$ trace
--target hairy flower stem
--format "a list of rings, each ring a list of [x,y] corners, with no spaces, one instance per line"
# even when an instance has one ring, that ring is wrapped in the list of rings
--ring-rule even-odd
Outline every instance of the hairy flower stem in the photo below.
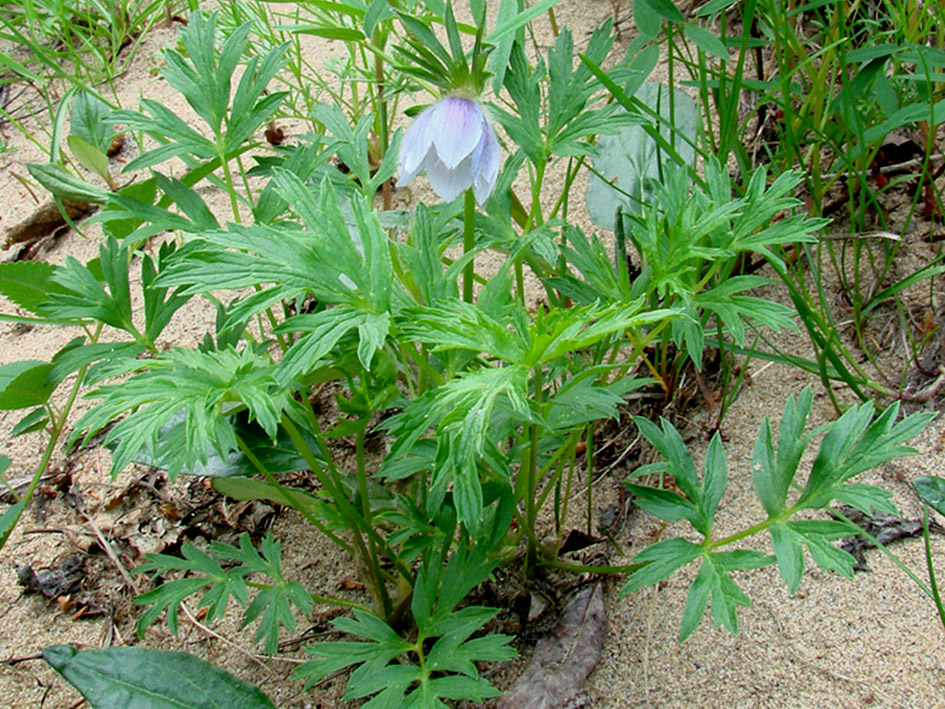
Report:
[[[464,217],[463,250],[465,255],[475,249],[475,229],[476,207],[474,192],[471,188],[466,191],[464,198]],[[470,259],[464,267],[463,276],[463,300],[468,303],[473,303],[473,287],[475,275],[474,258]]]
[[[384,60],[381,54],[374,54],[375,68],[376,93],[375,97],[376,115],[376,126],[380,145],[379,150],[378,160],[381,161],[389,148],[388,119],[387,102],[385,96],[385,89]],[[391,206],[391,189],[390,180],[385,180],[381,187],[384,210],[389,210]],[[383,51],[386,38],[375,32],[373,43],[378,44]]]

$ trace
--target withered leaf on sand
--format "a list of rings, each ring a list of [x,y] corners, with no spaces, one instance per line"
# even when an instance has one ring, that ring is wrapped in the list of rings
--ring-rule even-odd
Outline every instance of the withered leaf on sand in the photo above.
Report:
[[[841,506],[840,512],[882,544],[887,545],[893,542],[922,534],[922,521],[917,519],[911,520],[880,513],[870,516],[848,506]],[[840,547],[854,556],[858,560],[853,568],[857,571],[868,571],[865,555],[866,550],[875,548],[874,544],[864,536],[855,536],[843,540]],[[940,533],[944,531],[938,523],[931,519],[929,530]]]
[[[40,206],[26,219],[12,227],[6,232],[3,249],[17,244],[34,242],[68,225],[55,202],[51,201]],[[97,207],[91,203],[62,199],[63,206],[70,219],[74,220],[83,218],[92,212]]]
[[[539,641],[528,665],[522,675],[497,703],[498,709],[543,709],[564,708],[581,692],[587,676],[600,660],[603,642],[607,632],[607,621],[604,609],[602,587],[599,582],[586,587],[571,600],[560,619],[548,634]]]
[[[19,584],[24,587],[27,593],[40,593],[49,598],[55,598],[77,592],[83,577],[84,559],[82,555],[73,555],[66,559],[59,568],[44,572],[38,573],[28,564],[16,568]]]

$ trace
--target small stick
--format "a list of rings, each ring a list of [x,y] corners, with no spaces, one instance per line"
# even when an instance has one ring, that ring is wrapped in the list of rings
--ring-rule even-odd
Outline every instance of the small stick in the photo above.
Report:
[[[115,553],[110,544],[106,539],[101,531],[91,518],[90,516],[83,512],[80,512],[86,522],[94,532],[97,539],[103,550],[118,570],[128,588],[136,595],[138,592],[133,580],[128,572]]]
[[[187,618],[194,626],[208,635],[220,641],[244,655],[260,667],[268,672],[269,668],[253,653],[245,649],[217,633],[202,623],[194,616],[185,603],[181,603],[180,606]]]

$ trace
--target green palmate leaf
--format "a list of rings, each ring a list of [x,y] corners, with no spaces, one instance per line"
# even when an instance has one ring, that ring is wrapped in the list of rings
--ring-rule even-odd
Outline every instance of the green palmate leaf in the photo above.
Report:
[[[737,345],[744,345],[745,329],[743,320],[753,320],[759,325],[764,325],[776,331],[783,329],[796,331],[797,327],[793,320],[793,311],[785,306],[760,298],[739,294],[770,282],[765,278],[753,276],[735,276],[726,279],[712,289],[698,294],[693,301],[694,306],[716,315]]]
[[[945,479],[937,476],[920,476],[914,479],[913,484],[920,498],[939,513],[945,516]]]
[[[153,359],[140,361],[140,372],[123,383],[101,387],[90,395],[103,401],[81,418],[76,427],[88,437],[127,413],[108,433],[105,445],[115,445],[112,469],[114,475],[144,452],[154,461],[162,450],[167,451],[161,459],[173,477],[182,470],[193,470],[198,463],[206,465],[212,450],[224,460],[238,447],[235,416],[221,416],[221,407],[227,407],[233,415],[241,410],[248,411],[249,421],[257,421],[270,439],[276,437],[279,418],[289,402],[291,392],[279,384],[272,365],[264,360],[259,360],[248,348],[239,352],[229,349],[213,352],[199,352],[183,349],[170,350]],[[185,422],[178,435],[171,436],[165,427],[183,409]]]
[[[407,642],[382,620],[355,610],[355,619],[342,618],[332,622],[338,629],[367,641],[323,643],[308,647],[305,651],[319,658],[299,667],[295,675],[306,678],[308,685],[333,672],[357,665],[348,681],[346,698],[373,697],[365,707],[441,707],[443,699],[481,700],[500,694],[480,675],[476,663],[507,660],[516,656],[505,635],[488,635],[471,639],[496,614],[494,609],[472,606],[457,610],[456,606],[473,588],[484,580],[495,566],[495,561],[487,559],[481,546],[469,553],[461,546],[445,564],[438,551],[425,558],[417,578],[411,605],[418,635],[414,642]],[[411,663],[419,654],[424,658],[419,666]]]
[[[35,314],[42,315],[41,304],[48,299],[50,290],[56,287],[53,280],[53,276],[57,268],[51,264],[38,261],[15,261],[0,264],[0,293],[17,305]]]
[[[770,564],[772,559],[764,554],[747,550],[709,554],[704,557],[698,573],[689,591],[680,631],[680,642],[686,639],[696,628],[711,598],[713,620],[714,626],[724,625],[733,634],[737,634],[738,628],[737,610],[739,606],[750,607],[750,600],[731,578],[729,571],[738,569],[757,568]]]
[[[149,606],[138,620],[137,629],[139,636],[166,611],[166,624],[173,634],[177,635],[179,605],[194,594],[204,592],[199,605],[208,609],[207,616],[210,621],[220,618],[224,613],[231,597],[244,605],[248,599],[248,591],[243,577],[251,570],[240,566],[225,571],[214,557],[190,544],[184,544],[181,548],[182,558],[161,554],[148,554],[146,563],[134,569],[134,573],[158,572],[163,574],[171,570],[189,572],[195,575],[166,582],[136,598],[135,605]]]
[[[805,565],[802,546],[806,546],[815,562],[824,570],[837,572],[848,578],[853,578],[853,568],[856,561],[851,554],[831,544],[832,540],[853,535],[860,531],[856,526],[840,521],[801,520],[775,523],[769,528],[775,553],[782,576],[792,594],[796,591],[802,577]]]
[[[278,475],[307,469],[308,464],[284,429],[280,427],[274,440],[256,421],[250,422],[245,411],[226,418],[239,442],[250,452],[255,461],[241,448],[222,457],[217,451],[211,451],[205,462],[197,462],[191,466],[183,465],[181,473],[214,478],[240,478],[260,473],[258,465],[268,472]],[[173,415],[161,429],[158,443],[153,455],[144,450],[138,451],[133,462],[173,470],[180,457],[180,446],[187,445],[187,409],[181,409]],[[301,435],[317,458],[321,458],[316,441],[306,432]]]
[[[142,258],[141,271],[144,300],[145,322],[145,337],[148,342],[155,343],[175,313],[179,309],[190,299],[181,293],[182,288],[172,292],[166,287],[159,286],[155,282],[158,273],[165,268],[175,251],[173,243],[164,243],[160,248],[157,259],[148,254]]]
[[[126,246],[119,247],[117,241],[110,238],[100,246],[98,262],[101,267],[102,278],[87,265],[83,265],[71,257],[67,257],[65,266],[56,270],[52,280],[61,288],[51,291],[49,299],[42,304],[43,311],[53,317],[64,319],[90,319],[99,321],[137,336],[138,334],[133,322],[128,270],[130,257]]]
[[[129,130],[142,131],[159,140],[162,144],[155,148],[147,151],[127,163],[124,168],[125,172],[149,167],[169,159],[187,154],[207,160],[218,156],[214,143],[192,128],[172,110],[161,103],[150,99],[140,99],[141,111],[123,110],[113,111],[108,120],[114,125],[125,125]]]
[[[451,481],[454,486],[454,498],[459,518],[474,535],[478,531],[484,509],[479,466],[482,459],[494,450],[492,428],[493,416],[499,410],[512,412],[517,420],[528,420],[530,416],[527,400],[527,372],[523,366],[488,367],[457,377],[434,390],[432,402],[416,402],[410,405],[405,413],[408,417],[414,416],[420,421],[414,430],[420,435],[428,428],[437,428],[440,448],[433,474],[432,486],[444,491]]]
[[[702,547],[680,538],[670,538],[652,545],[634,557],[633,563],[647,563],[640,569],[632,573],[627,582],[621,590],[621,595],[626,595],[640,589],[657,583],[667,578],[675,572],[700,556],[703,552]]]
[[[813,397],[812,388],[806,387],[795,401],[794,395],[789,396],[782,415],[779,434],[777,452],[775,452],[770,422],[766,417],[762,425],[755,445],[753,459],[753,479],[756,492],[769,516],[773,516],[785,508],[788,491],[796,473],[799,462],[809,438],[804,436],[804,430],[812,407]]]
[[[700,482],[690,454],[679,432],[665,419],[661,419],[662,429],[643,417],[633,417],[641,433],[659,452],[666,463],[661,469],[673,475],[675,483],[686,497],[667,495],[661,490],[656,498],[652,493],[648,495],[646,504],[658,504],[661,514],[669,514],[676,519],[687,519],[695,529],[706,537],[710,536],[716,508],[727,484],[725,454],[721,447],[721,441],[714,438],[707,454],[705,474]],[[690,503],[690,509],[684,515],[685,501]]]
[[[291,606],[296,605],[304,614],[309,614],[313,606],[312,598],[299,583],[285,580],[281,568],[281,542],[274,539],[270,533],[261,541],[262,555],[252,545],[247,533],[240,536],[240,547],[215,542],[211,543],[211,552],[219,558],[240,562],[246,573],[256,573],[268,576],[273,582],[260,588],[244,613],[243,622],[244,627],[259,618],[260,622],[255,636],[257,641],[265,639],[264,649],[267,654],[274,654],[278,648],[279,629],[284,626],[290,633],[295,632],[295,621]]]
[[[624,403],[623,394],[630,390],[645,386],[652,381],[642,377],[626,377],[608,386],[598,386],[591,377],[567,383],[548,400],[549,409],[545,419],[550,429],[560,431],[573,429],[585,423],[599,419],[616,418],[619,414],[618,407]]]
[[[281,381],[289,382],[313,370],[349,333],[357,331],[359,338],[357,350],[359,361],[364,368],[369,370],[375,352],[384,344],[391,321],[387,313],[377,314],[341,306],[291,318],[277,328],[276,333],[290,332],[303,333],[278,364],[277,375]]]
[[[210,707],[233,709],[276,709],[274,705],[258,687],[237,678],[207,662],[187,653],[125,647],[80,651],[64,644],[45,648],[43,658],[85,697],[92,709],[113,709],[139,707],[154,709],[206,709]]]
[[[156,279],[160,286],[184,286],[182,294],[187,295],[219,289],[235,289],[265,285],[270,287],[246,299],[249,309],[237,305],[230,309],[244,321],[255,312],[283,299],[293,299],[311,293],[323,304],[347,304],[359,310],[381,316],[389,310],[394,285],[388,236],[363,196],[353,193],[345,204],[351,209],[346,216],[336,190],[324,179],[314,194],[295,173],[276,168],[273,177],[279,193],[311,230],[266,227],[259,224],[250,227],[231,227],[228,232],[214,231],[180,249],[172,265]]]
[[[277,649],[279,629],[283,626],[293,633],[295,624],[291,606],[295,605],[305,613],[309,613],[313,605],[312,598],[300,584],[285,580],[281,568],[281,544],[269,534],[261,541],[262,555],[253,546],[245,532],[240,538],[239,547],[212,541],[208,554],[187,543],[181,547],[183,558],[160,554],[147,555],[147,563],[136,569],[136,573],[155,571],[163,575],[169,571],[184,571],[194,575],[163,583],[136,599],[135,604],[151,606],[139,618],[138,629],[139,635],[166,610],[168,628],[176,634],[178,626],[178,606],[189,596],[203,592],[198,606],[208,608],[207,617],[212,620],[222,617],[231,598],[244,607],[243,626],[260,619],[255,639],[265,639],[265,651],[271,654]],[[248,586],[244,578],[251,573],[269,576],[270,582],[258,585],[257,593],[250,603]],[[237,562],[236,566],[222,567],[220,561]]]
[[[327,675],[354,665],[368,667],[367,671],[356,670],[349,680],[349,684],[381,670],[396,657],[407,652],[411,646],[383,621],[360,610],[354,610],[354,619],[339,619],[332,622],[338,629],[361,638],[365,638],[368,642],[343,642],[323,643],[305,647],[306,652],[320,658],[299,666],[295,672],[295,677],[305,679],[307,688]],[[412,673],[402,685],[401,694],[416,677],[418,669],[411,667]]]
[[[57,382],[50,377],[52,365],[44,362],[32,360],[25,360],[0,366],[0,410],[13,410],[33,407],[46,404],[48,398],[55,389]]]
[[[583,136],[616,133],[625,125],[638,122],[637,118],[624,111],[616,111],[616,103],[598,108],[589,108],[588,104],[598,89],[599,83],[584,62],[573,68],[573,42],[571,32],[566,27],[558,36],[554,46],[548,53],[547,63],[548,73],[548,148],[552,154],[567,156],[585,156],[591,148],[579,141]],[[604,61],[614,41],[611,23],[607,21],[595,30],[588,43],[584,55],[589,62],[599,64]]]
[[[398,325],[407,337],[432,345],[437,350],[447,350],[456,348],[482,352],[512,363],[523,362],[525,355],[525,344],[519,335],[475,306],[457,299],[437,302],[436,307],[408,308],[401,312]]]
[[[533,164],[539,164],[548,157],[539,114],[541,104],[540,77],[539,72],[530,70],[523,46],[516,42],[511,51],[511,57],[505,76],[505,85],[516,106],[517,113],[513,114],[497,108],[493,108],[493,113],[516,145],[521,149]]]
[[[917,436],[936,415],[929,412],[915,413],[896,423],[899,411],[898,401],[890,405],[873,421],[873,406],[869,402],[851,408],[832,425],[822,442],[806,485],[797,504],[803,507],[821,507],[828,504],[836,489],[845,482],[858,474],[898,457],[917,454],[916,449],[904,444]]]

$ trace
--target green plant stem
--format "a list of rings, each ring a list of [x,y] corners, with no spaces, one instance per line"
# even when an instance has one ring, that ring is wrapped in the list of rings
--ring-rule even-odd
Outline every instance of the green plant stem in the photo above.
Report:
[[[539,565],[578,573],[606,574],[609,575],[632,574],[645,566],[650,562],[631,563],[631,564],[615,566],[603,566],[576,564],[561,561],[557,559],[543,559],[539,561]]]
[[[475,196],[471,188],[466,191],[464,199],[464,217],[463,250],[465,256],[475,249],[475,227],[476,209]],[[475,275],[475,268],[474,259],[470,258],[464,267],[463,276],[463,300],[468,303],[473,303],[473,287]]]
[[[393,562],[394,566],[404,579],[412,586],[414,582],[414,577],[406,566],[389,547],[374,527],[361,520],[357,512],[344,493],[344,488],[327,446],[324,441],[320,425],[310,406],[303,406],[302,408],[314,434],[320,451],[331,474],[326,476],[325,471],[304,440],[293,422],[287,416],[283,416],[281,423],[297,447],[302,446],[299,450],[309,465],[315,464],[313,471],[329,492],[343,513],[356,523],[352,530],[359,526]]]
[[[287,505],[299,512],[310,523],[323,534],[348,553],[354,555],[354,549],[347,542],[336,535],[319,520],[283,486],[273,473],[263,465],[238,434],[236,438],[238,446],[250,462],[269,482],[277,487],[284,495]]]
[[[373,614],[374,610],[366,604],[341,598],[319,594],[308,593],[313,602],[327,605],[331,605],[360,610]],[[245,581],[245,585],[250,588],[265,590],[280,587],[275,585],[260,583],[249,581]]]
[[[530,426],[530,442],[527,463],[525,467],[526,481],[526,515],[525,522],[529,535],[527,541],[525,567],[526,573],[533,568],[537,559],[537,547],[533,539],[537,515],[536,498],[536,489],[540,436],[541,430],[537,423]],[[543,393],[542,368],[539,364],[534,370],[534,402],[536,406],[540,406]]]
[[[585,455],[586,455],[587,487],[586,526],[588,536],[592,534],[593,494],[594,454],[594,444],[595,422],[591,421],[587,428],[587,437]]]
[[[359,428],[356,435],[356,460],[358,487],[361,500],[361,514],[367,525],[373,529],[373,516],[370,501],[367,474],[365,462],[365,431],[368,423],[367,419],[362,419],[362,424]],[[377,548],[373,536],[368,536],[368,545],[371,556],[371,567],[380,573],[381,567]]]
[[[342,512],[347,517],[357,551],[363,563],[371,569],[370,585],[385,617],[392,611],[393,606],[385,585],[383,572],[378,565],[372,564],[372,556],[365,545],[359,528],[364,529],[369,534],[374,531],[366,521],[361,519],[345,495],[343,488],[336,487],[328,477],[299,431],[289,417],[284,415],[281,422],[286,431],[312,471],[329,493]]]
[[[220,147],[218,155],[221,165],[223,169],[225,178],[227,191],[229,196],[234,219],[235,223],[240,224],[241,220],[232,172],[225,154]]]
[[[928,520],[929,516],[928,504],[923,504],[923,533],[927,565],[931,589],[938,614],[945,629],[945,611],[937,583],[934,568],[930,541],[929,526]]]
[[[16,510],[11,519],[7,521],[6,528],[0,531],[0,549],[2,549],[38,487],[44,473],[66,427],[71,410],[76,400],[84,381],[89,365],[84,365],[78,372],[65,404],[59,413],[58,420],[51,419],[52,425],[50,432],[50,437],[28,487],[21,498],[10,510]],[[93,342],[97,340],[103,328],[103,324],[99,323],[94,334]]]
[[[749,527],[741,531],[719,540],[713,540],[708,536],[702,543],[703,548],[710,552],[716,549],[730,544],[763,531],[775,523],[785,521],[791,518],[798,508],[792,506],[781,513]]]

